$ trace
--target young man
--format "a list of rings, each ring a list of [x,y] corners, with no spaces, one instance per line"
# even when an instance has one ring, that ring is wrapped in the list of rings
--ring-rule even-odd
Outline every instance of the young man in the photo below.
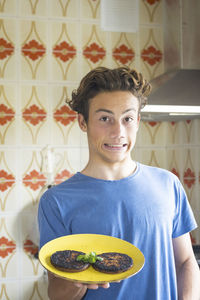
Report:
[[[81,130],[87,133],[89,150],[89,161],[85,168],[66,181],[48,190],[40,200],[39,211],[40,246],[53,239],[64,235],[86,233],[102,234],[116,237],[126,240],[140,249],[145,257],[145,266],[139,273],[118,283],[104,284],[103,286],[78,284],[56,277],[49,272],[49,286],[48,291],[50,300],[128,300],[199,300],[199,270],[192,249],[189,232],[196,227],[196,223],[182,186],[177,177],[168,171],[161,169],[144,165],[132,160],[131,155],[135,142],[140,120],[140,108],[145,105],[147,97],[150,91],[150,85],[134,70],[124,67],[115,69],[98,68],[88,73],[82,80],[78,89],[72,93],[72,99],[69,103],[72,109],[78,112],[78,120]]]

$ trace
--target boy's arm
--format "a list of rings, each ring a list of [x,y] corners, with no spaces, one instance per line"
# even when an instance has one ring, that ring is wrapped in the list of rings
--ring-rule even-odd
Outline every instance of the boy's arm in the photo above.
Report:
[[[177,278],[178,290],[178,300],[200,300],[200,284],[199,286],[200,278],[200,273],[199,268],[194,255],[189,234],[188,233],[173,239],[173,245],[175,258]]]

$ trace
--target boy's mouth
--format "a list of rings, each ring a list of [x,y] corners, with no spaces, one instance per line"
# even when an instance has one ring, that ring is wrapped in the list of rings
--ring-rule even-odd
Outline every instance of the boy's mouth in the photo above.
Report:
[[[104,144],[106,148],[109,148],[115,150],[113,149],[118,150],[125,148],[127,145],[126,143],[122,144],[108,144],[106,143]]]

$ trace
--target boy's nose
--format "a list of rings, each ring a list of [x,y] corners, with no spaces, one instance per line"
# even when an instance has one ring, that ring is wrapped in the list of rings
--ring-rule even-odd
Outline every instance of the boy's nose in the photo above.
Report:
[[[124,127],[120,122],[116,122],[112,125],[111,132],[110,136],[113,138],[120,137],[124,136]]]

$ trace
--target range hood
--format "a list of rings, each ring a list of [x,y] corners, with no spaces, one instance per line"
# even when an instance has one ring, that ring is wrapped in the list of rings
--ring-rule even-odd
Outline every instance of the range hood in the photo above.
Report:
[[[170,121],[187,120],[196,118],[200,118],[200,29],[200,19],[199,15],[200,11],[200,0],[174,0],[172,1],[165,1],[163,15],[164,13],[164,65],[165,73],[157,77],[150,81],[152,85],[152,92],[148,99],[148,105],[141,111],[141,116],[144,121]]]

